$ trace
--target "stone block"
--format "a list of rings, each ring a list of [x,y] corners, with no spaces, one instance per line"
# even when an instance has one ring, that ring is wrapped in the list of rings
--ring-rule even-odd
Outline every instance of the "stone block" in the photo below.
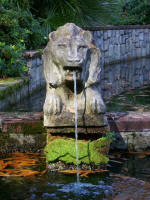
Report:
[[[112,30],[108,30],[107,32],[108,34],[108,38],[111,38],[112,34]]]
[[[120,30],[120,35],[124,35],[124,30]]]
[[[109,47],[109,40],[105,40],[103,44],[103,49],[104,51],[108,51]]]
[[[106,31],[103,32],[103,37],[104,41],[107,40],[108,36],[108,32]]]
[[[144,33],[142,31],[139,35],[139,40],[143,41],[144,39]]]

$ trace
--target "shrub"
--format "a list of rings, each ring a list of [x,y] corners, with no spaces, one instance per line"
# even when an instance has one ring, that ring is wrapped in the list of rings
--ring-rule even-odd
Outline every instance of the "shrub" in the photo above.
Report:
[[[122,7],[121,11],[121,15],[120,20],[118,20],[117,24],[126,25],[143,25],[150,24],[150,1],[148,0],[142,0],[144,1],[138,0],[134,0],[126,1],[124,0],[121,7]]]
[[[32,49],[39,48],[45,40],[46,38],[43,33],[39,23],[33,16],[29,10],[24,10],[18,7],[13,3],[12,3],[8,0],[2,0],[0,4],[0,78],[10,77],[21,76],[26,69],[25,64],[25,62],[22,56],[23,51],[26,49]]]

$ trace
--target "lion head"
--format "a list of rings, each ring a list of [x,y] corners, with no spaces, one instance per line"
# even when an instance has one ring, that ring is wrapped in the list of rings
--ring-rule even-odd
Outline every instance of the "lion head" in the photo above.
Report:
[[[49,34],[49,41],[43,53],[44,67],[44,72],[46,80],[50,87],[56,88],[68,82],[69,83],[73,82],[73,71],[76,71],[76,77],[78,82],[82,84],[84,88],[89,86],[99,81],[100,67],[99,65],[100,53],[99,49],[95,47],[92,43],[92,36],[89,31],[85,31],[80,28],[72,23],[68,23],[65,25],[60,27],[55,31]]]

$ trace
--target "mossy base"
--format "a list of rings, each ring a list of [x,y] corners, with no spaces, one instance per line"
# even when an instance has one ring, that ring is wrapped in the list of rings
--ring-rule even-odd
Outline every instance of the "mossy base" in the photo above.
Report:
[[[79,160],[79,165],[84,165],[82,164],[89,165],[93,165],[97,166],[102,164],[106,164],[109,160],[107,156],[108,151],[111,140],[105,137],[103,137],[93,141],[78,140]],[[52,163],[56,163],[60,161],[67,164],[71,164],[76,165],[76,158],[75,143],[75,139],[64,137],[55,136],[51,136],[49,139],[48,143],[45,148],[46,159],[47,159],[48,164]]]

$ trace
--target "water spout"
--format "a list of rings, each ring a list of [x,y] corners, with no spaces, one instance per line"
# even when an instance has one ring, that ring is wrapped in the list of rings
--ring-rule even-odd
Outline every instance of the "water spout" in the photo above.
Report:
[[[76,73],[74,70],[73,74],[74,86],[74,101],[75,115],[75,143],[76,157],[77,172],[77,182],[80,182],[79,173],[79,159],[78,144],[78,126],[77,122],[78,118],[77,101],[77,88],[76,77]]]

